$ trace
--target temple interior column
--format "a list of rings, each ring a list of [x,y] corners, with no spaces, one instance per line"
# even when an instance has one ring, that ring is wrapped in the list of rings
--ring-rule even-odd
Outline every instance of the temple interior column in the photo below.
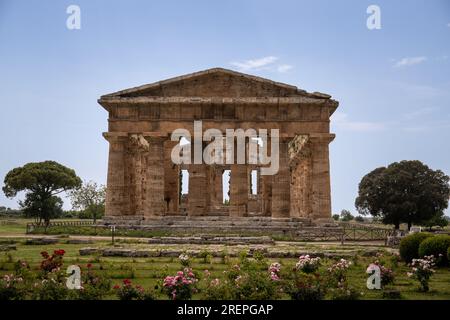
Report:
[[[290,172],[288,160],[288,142],[280,138],[279,151],[279,169],[278,173],[272,176],[272,218],[282,218],[289,217],[290,209]]]
[[[164,191],[165,181],[164,177],[165,173],[164,166],[164,142],[165,138],[161,137],[155,137],[151,136],[146,138],[148,142],[147,165],[146,183],[145,186],[146,187],[145,194],[146,195],[144,213],[146,217],[164,216],[166,206],[164,198]]]
[[[105,207],[105,211],[108,216],[118,216],[127,214],[126,198],[127,188],[125,181],[125,157],[127,136],[119,136],[108,133],[104,133],[104,137],[109,143],[108,169]]]
[[[230,187],[230,210],[229,208],[230,215],[235,217],[244,216],[247,214],[247,208],[249,188],[248,181],[248,174],[247,165],[243,164],[231,164]]]
[[[164,196],[166,212],[169,216],[170,215],[178,214],[179,210],[179,201],[180,179],[180,165],[174,164],[171,159],[171,152],[173,148],[179,142],[175,141],[166,141],[164,145]]]
[[[207,172],[206,165],[202,164],[191,164],[189,167],[189,182],[188,205],[188,216],[201,216],[206,214],[207,204],[206,194],[208,193]]]
[[[331,219],[331,195],[330,178],[329,155],[329,143],[334,139],[334,135],[330,134],[317,134],[310,137],[312,145],[312,170],[311,174],[312,184],[312,214],[314,219]]]

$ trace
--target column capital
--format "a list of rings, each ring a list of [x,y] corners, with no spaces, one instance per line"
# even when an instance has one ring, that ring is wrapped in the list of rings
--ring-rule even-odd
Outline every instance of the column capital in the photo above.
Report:
[[[312,133],[314,134],[309,134],[309,140],[313,143],[329,143],[333,141],[335,137],[335,134],[331,133]]]

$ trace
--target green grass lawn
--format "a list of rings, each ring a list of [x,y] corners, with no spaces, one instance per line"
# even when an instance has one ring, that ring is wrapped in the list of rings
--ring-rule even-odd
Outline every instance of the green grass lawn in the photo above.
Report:
[[[79,249],[87,245],[61,244],[43,246],[39,245],[25,245],[18,241],[16,251],[0,252],[0,274],[10,273],[13,269],[15,261],[19,259],[26,260],[37,273],[41,259],[40,252],[44,250],[51,252],[56,249],[64,249],[66,253],[64,260],[64,267],[73,264],[79,264],[82,268],[91,263],[95,271],[111,278],[114,284],[119,284],[125,279],[131,279],[135,284],[139,284],[146,288],[150,288],[160,284],[162,279],[168,275],[173,275],[182,268],[177,258],[164,257],[144,258],[102,257],[96,255],[88,256],[79,256]],[[392,287],[400,290],[403,299],[450,299],[450,271],[447,267],[438,269],[430,281],[430,293],[417,292],[418,283],[408,278],[406,273],[410,269],[401,262],[396,267],[387,255],[381,258],[386,266],[393,267],[395,275],[395,282]],[[349,283],[363,293],[362,299],[382,299],[380,290],[367,290],[366,285],[367,275],[365,271],[369,263],[374,262],[374,257],[368,257],[358,256],[351,267],[348,276]],[[202,258],[193,258],[191,267],[201,275],[205,269],[209,270],[213,278],[223,279],[223,271],[227,269],[232,265],[238,263],[238,258],[230,258],[225,261],[221,258],[215,258],[207,264]],[[284,268],[292,268],[298,259],[267,259],[271,262],[280,262]],[[325,259],[320,271],[325,275],[327,266],[332,263],[332,259]],[[93,246],[107,246],[108,242],[98,242]],[[160,298],[167,298],[161,295]],[[194,295],[194,299],[199,297]]]

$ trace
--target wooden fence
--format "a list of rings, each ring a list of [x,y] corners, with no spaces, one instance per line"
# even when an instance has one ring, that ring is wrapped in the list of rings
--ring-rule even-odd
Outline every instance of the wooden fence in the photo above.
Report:
[[[30,233],[37,228],[43,228],[62,227],[83,226],[91,226],[95,225],[93,221],[89,220],[78,220],[76,221],[64,221],[50,222],[48,225],[35,223],[28,223],[26,226],[26,233]]]

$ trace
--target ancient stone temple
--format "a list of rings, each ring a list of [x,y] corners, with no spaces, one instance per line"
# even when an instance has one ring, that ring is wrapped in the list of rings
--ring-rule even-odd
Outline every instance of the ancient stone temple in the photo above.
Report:
[[[314,221],[329,220],[331,216],[329,146],[334,137],[330,132],[330,117],[339,104],[328,95],[319,92],[309,93],[296,87],[262,78],[220,68],[215,68],[101,96],[98,102],[108,113],[108,131],[103,134],[109,145],[106,211],[105,221],[112,223],[124,223],[159,227],[164,226],[200,227],[208,221],[220,221],[216,224],[209,223],[209,227],[230,228],[239,225],[251,228],[267,228],[292,224],[301,221]],[[202,120],[202,129],[216,128],[225,133],[227,129],[279,129],[279,172],[274,175],[260,175],[261,166],[257,164],[174,164],[171,160],[172,148],[180,142],[171,140],[171,134],[175,129],[184,128],[193,133],[195,120]],[[229,175],[229,201],[224,201],[224,178],[225,173]],[[182,193],[183,180],[188,181],[188,194]],[[182,179],[182,173],[186,173],[189,179]]]

